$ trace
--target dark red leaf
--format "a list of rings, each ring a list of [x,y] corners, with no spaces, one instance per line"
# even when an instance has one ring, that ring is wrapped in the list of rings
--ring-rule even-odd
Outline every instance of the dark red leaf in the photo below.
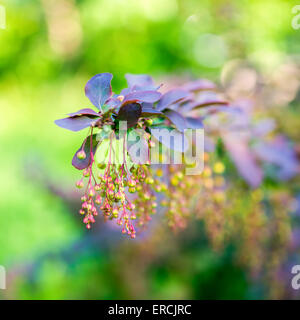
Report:
[[[117,121],[127,121],[127,128],[129,128],[135,126],[138,121],[139,118],[141,117],[142,109],[141,105],[137,103],[126,103],[128,104],[123,104],[120,108],[118,114],[116,118]]]

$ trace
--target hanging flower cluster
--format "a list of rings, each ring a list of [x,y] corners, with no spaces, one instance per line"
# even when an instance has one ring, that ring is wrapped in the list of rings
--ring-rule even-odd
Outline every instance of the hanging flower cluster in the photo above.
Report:
[[[190,83],[183,87],[171,90],[163,94],[159,91],[161,86],[155,86],[150,76],[126,74],[128,87],[122,90],[119,95],[113,93],[111,86],[112,74],[104,73],[95,76],[88,81],[85,87],[85,94],[98,111],[86,108],[70,114],[66,118],[54,121],[58,126],[73,131],[89,128],[88,135],[73,157],[72,164],[75,168],[82,170],[82,177],[76,184],[78,188],[86,188],[82,197],[82,206],[79,212],[83,217],[84,224],[90,229],[100,211],[106,219],[115,219],[118,225],[122,226],[122,232],[132,238],[136,237],[136,227],[144,227],[151,219],[151,215],[155,214],[157,205],[156,194],[160,192],[167,194],[173,188],[186,188],[187,186],[181,183],[182,173],[180,172],[175,176],[168,174],[169,180],[162,182],[162,169],[156,170],[157,175],[153,172],[149,155],[154,146],[161,143],[180,152],[186,149],[184,143],[171,146],[170,142],[161,140],[154,129],[163,129],[174,130],[184,140],[184,130],[203,128],[202,118],[186,116],[190,111],[215,105],[227,105],[225,101],[218,99],[195,100],[195,92],[203,90],[214,90],[214,85],[210,82],[201,80]],[[139,136],[144,162],[135,156],[133,144],[127,137],[138,129],[142,132]],[[173,224],[183,224],[182,220],[174,214]],[[169,212],[179,209],[175,206]],[[126,123],[125,130],[122,123]],[[186,204],[182,203],[181,209]]]

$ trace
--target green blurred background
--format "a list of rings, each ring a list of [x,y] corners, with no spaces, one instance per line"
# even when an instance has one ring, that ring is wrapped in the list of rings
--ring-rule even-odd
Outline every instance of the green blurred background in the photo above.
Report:
[[[201,223],[196,223],[186,231],[175,235],[164,229],[153,233],[147,233],[135,242],[124,239],[114,229],[104,226],[97,232],[87,233],[77,215],[77,204],[73,200],[73,186],[79,174],[69,163],[85,132],[74,133],[63,130],[54,125],[53,121],[65,114],[90,105],[84,94],[84,85],[91,76],[101,72],[110,72],[114,74],[112,85],[116,93],[125,85],[124,73],[149,73],[158,82],[205,77],[220,83],[221,74],[230,61],[241,59],[254,65],[261,74],[269,75],[287,58],[299,59],[300,45],[300,30],[294,30],[291,25],[293,7],[298,1],[272,0],[70,0],[7,0],[0,3],[6,10],[6,29],[0,29],[0,138],[2,153],[0,160],[0,264],[6,267],[8,274],[8,289],[0,292],[0,296],[5,299],[196,299],[223,298],[229,299],[268,298],[268,292],[261,280],[251,276],[236,260],[234,245],[229,243],[222,252],[213,250],[203,233]],[[290,138],[297,139],[299,122],[293,119],[299,115],[299,103],[290,111],[285,111],[286,119],[285,128]],[[65,200],[61,193],[66,192]]]

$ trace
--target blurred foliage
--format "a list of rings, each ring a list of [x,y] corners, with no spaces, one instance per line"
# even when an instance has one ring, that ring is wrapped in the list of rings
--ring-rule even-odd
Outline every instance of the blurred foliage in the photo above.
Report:
[[[100,72],[114,73],[113,88],[120,88],[125,84],[124,73],[149,73],[159,82],[169,78],[176,83],[183,79],[205,77],[219,82],[227,65],[236,59],[245,60],[261,74],[265,83],[272,82],[274,73],[283,63],[292,60],[299,67],[300,31],[291,28],[291,9],[298,1],[272,0],[203,0],[76,0],[5,0],[0,3],[6,7],[7,28],[0,31],[0,103],[2,114],[0,121],[0,140],[3,153],[0,162],[1,181],[0,188],[0,262],[9,272],[8,289],[0,294],[9,299],[46,299],[181,298],[185,299],[290,297],[288,292],[280,290],[270,295],[274,280],[265,283],[260,278],[250,277],[247,267],[239,262],[235,251],[239,241],[228,241],[222,251],[216,251],[207,241],[202,222],[195,223],[179,235],[157,226],[138,241],[120,240],[113,230],[105,226],[100,239],[96,234],[89,235],[77,221],[76,210],[52,187],[56,185],[67,191],[79,175],[70,165],[72,155],[83,135],[65,132],[52,123],[60,115],[88,105],[83,90],[84,85],[91,76]],[[280,130],[299,144],[299,93],[284,101],[284,108],[271,108],[264,112],[278,120]],[[299,192],[299,184],[293,183],[278,184],[267,180],[262,188],[272,194],[274,189]],[[249,189],[235,175],[237,197],[247,196]],[[235,211],[242,215],[247,204],[240,200]],[[278,86],[271,87],[270,96],[277,98]],[[226,164],[231,176],[236,174],[229,160]],[[278,243],[268,249],[269,255],[277,250]],[[299,251],[293,250],[297,260]]]

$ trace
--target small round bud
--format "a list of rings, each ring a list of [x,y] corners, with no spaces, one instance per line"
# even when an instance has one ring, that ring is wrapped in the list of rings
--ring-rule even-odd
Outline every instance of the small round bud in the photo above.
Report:
[[[115,190],[115,185],[113,183],[109,183],[108,186],[109,189],[114,190]]]
[[[148,184],[153,184],[154,182],[153,178],[152,177],[148,177],[145,179],[145,183]]]
[[[117,209],[113,209],[112,214],[112,215],[114,218],[118,218],[119,213]]]
[[[124,215],[123,213],[123,218],[124,220],[128,220],[129,218],[129,217],[127,213],[125,213]]]
[[[82,208],[87,208],[87,202],[85,202],[82,204]]]
[[[127,209],[132,211],[133,210],[135,209],[135,205],[132,203],[128,203],[127,205]]]
[[[114,191],[112,189],[108,189],[107,193],[109,197],[113,197],[114,195]]]
[[[95,203],[99,205],[100,204],[101,204],[102,199],[100,195],[97,195],[96,200],[95,198]]]
[[[89,170],[87,169],[86,168],[83,172],[83,176],[86,177],[88,177],[90,174]]]
[[[128,186],[131,187],[135,187],[136,185],[136,181],[133,179],[129,179],[128,182]]]
[[[157,203],[155,202],[152,203],[152,208],[156,208],[157,207]]]
[[[118,201],[122,199],[122,193],[121,192],[117,192],[115,195],[115,199]]]
[[[162,192],[166,192],[168,189],[166,185],[167,184],[162,183],[161,186],[161,190]]]
[[[182,180],[184,176],[182,172],[178,172],[176,175],[179,180]]]
[[[91,214],[89,217],[89,221],[93,223],[95,223],[95,220],[93,216]]]
[[[149,193],[145,193],[144,196],[145,201],[146,200],[150,200],[151,196]]]
[[[153,120],[151,119],[146,119],[145,123],[147,126],[151,126],[153,124]]]
[[[95,196],[95,192],[94,189],[90,188],[92,189],[89,189],[89,195],[88,193],[89,197],[94,197]]]
[[[76,182],[76,187],[80,189],[81,188],[85,185],[84,184],[82,180],[80,180]]]
[[[86,152],[85,154],[84,150],[82,150],[77,153],[77,158],[81,160],[82,160],[86,158]]]
[[[155,191],[160,192],[162,190],[160,185],[156,185],[155,187]]]
[[[98,165],[97,165],[99,169],[105,169],[106,168],[106,164],[104,163],[98,163]]]
[[[129,187],[128,190],[130,193],[135,193],[136,192],[136,188],[134,187]]]
[[[224,164],[221,162],[216,162],[214,165],[213,169],[216,174],[222,174],[224,172],[225,168]]]
[[[98,184],[97,183],[94,187],[95,192],[96,191],[100,191],[101,190],[101,186]]]

